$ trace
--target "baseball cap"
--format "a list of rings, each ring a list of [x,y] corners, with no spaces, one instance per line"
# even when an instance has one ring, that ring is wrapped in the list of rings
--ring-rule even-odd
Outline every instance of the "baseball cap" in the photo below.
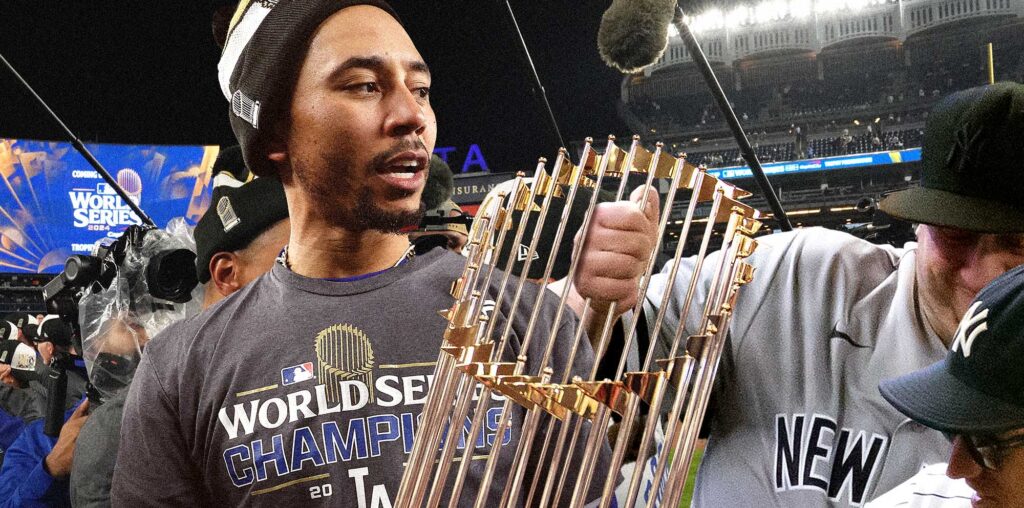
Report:
[[[244,248],[270,227],[288,217],[287,204],[282,183],[275,177],[254,178],[244,183],[236,177],[248,174],[237,149],[229,148],[221,152],[215,165],[223,169],[215,174],[211,205],[197,223],[194,233],[197,253],[196,266],[199,281],[205,283],[210,280],[209,263],[215,253],[232,251]],[[234,162],[221,162],[229,157]]]
[[[924,425],[945,432],[960,434],[998,433],[1024,427],[1024,359],[1024,264],[1002,275],[981,290],[960,323],[951,348],[945,359],[921,370],[881,382],[880,389],[883,397],[904,414]]]
[[[982,233],[1024,233],[1024,168],[1020,165],[1024,157],[1024,86],[1008,81],[957,92],[940,101],[929,115],[925,129],[922,151],[922,176],[920,186],[896,192],[885,197],[880,204],[881,210],[894,217],[918,223],[950,227]]]
[[[557,252],[550,277],[555,280],[567,277],[571,264],[571,256],[576,234],[582,229],[587,210],[594,190],[580,186],[571,205],[561,241],[557,246]],[[569,190],[568,186],[562,186],[562,192],[553,196],[526,276],[529,279],[542,279],[548,259],[556,249],[555,238],[560,225],[560,219],[566,207]],[[515,244],[514,241],[519,225],[523,223],[524,212],[516,210],[512,212],[512,225],[505,234],[505,240],[498,255],[498,266],[504,269],[511,256],[512,260],[511,274],[521,274],[529,255],[529,246],[536,231],[539,215],[538,211],[532,211],[528,214],[520,244]],[[515,188],[511,185],[514,180],[510,180],[498,185],[489,192],[488,197],[496,197],[499,192],[512,193]],[[614,195],[602,190],[598,196],[598,202],[614,201]],[[545,196],[536,196],[535,203],[538,208],[543,204]],[[532,179],[527,177],[524,182],[532,186]]]
[[[388,3],[382,0],[253,0],[240,2],[229,26],[226,41],[218,67],[218,79],[223,95],[230,102],[229,117],[231,126],[242,148],[247,167],[259,176],[276,174],[273,165],[259,153],[268,131],[272,130],[273,120],[288,109],[295,78],[302,63],[312,34],[325,20],[338,11],[356,5],[371,5],[385,11],[400,22],[398,16]]]
[[[24,383],[32,380],[37,379],[36,371],[37,361],[42,361],[37,357],[35,349],[16,340],[0,340],[0,364],[6,364],[11,366],[13,376],[20,382]]]
[[[19,329],[15,325],[15,324],[9,321],[0,319],[0,341],[7,340],[18,340],[19,334]]]

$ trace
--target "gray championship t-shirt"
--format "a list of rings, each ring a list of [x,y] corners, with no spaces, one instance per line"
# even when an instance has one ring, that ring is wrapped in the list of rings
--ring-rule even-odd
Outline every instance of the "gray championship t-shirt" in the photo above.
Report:
[[[357,281],[337,282],[301,277],[280,265],[229,298],[196,317],[172,325],[147,345],[125,406],[112,498],[115,506],[186,505],[332,506],[387,507],[393,504],[431,380],[446,322],[437,312],[451,306],[450,286],[462,272],[466,258],[437,248],[383,274]],[[492,443],[504,446],[488,505],[496,505],[517,446],[525,412],[515,405],[511,431],[496,432],[503,400],[493,396],[481,434],[461,437],[459,443],[476,449],[462,504],[472,503]],[[530,343],[526,373],[536,373],[556,308],[557,296],[546,293],[537,335]],[[578,319],[568,309],[557,334],[559,344],[552,357],[556,377],[563,373]],[[521,305],[513,317],[513,335],[504,358],[510,362],[518,355],[529,314]],[[583,375],[594,361],[588,342],[579,352],[573,371]],[[512,298],[510,294],[492,315],[502,327]],[[534,302],[539,288],[528,283],[523,301]],[[496,277],[490,291],[493,299],[500,278]]]
[[[695,486],[694,507],[788,506],[858,506],[913,476],[923,465],[943,461],[951,447],[943,436],[908,419],[881,398],[878,388],[880,380],[915,371],[943,358],[948,350],[925,323],[915,296],[915,250],[875,245],[835,231],[813,228],[758,238],[759,247],[749,261],[756,269],[753,282],[740,290],[718,374],[710,416],[710,436]],[[694,265],[694,259],[682,260],[662,337],[664,348],[679,319],[679,311]],[[686,328],[692,331],[701,312],[718,252],[706,260]],[[649,304],[660,300],[669,268],[654,278],[647,296]]]

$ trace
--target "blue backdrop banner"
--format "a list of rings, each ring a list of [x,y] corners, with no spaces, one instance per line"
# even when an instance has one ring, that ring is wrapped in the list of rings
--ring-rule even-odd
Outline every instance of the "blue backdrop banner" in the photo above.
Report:
[[[139,218],[78,152],[69,143],[6,139],[0,138],[0,272],[60,272],[65,259],[72,254],[90,254],[98,243],[115,240],[129,225],[141,223]],[[190,225],[194,224],[210,204],[210,171],[219,149],[215,146],[167,146],[95,144],[87,147],[137,205],[152,218],[158,227],[164,227],[171,218],[184,216]]]

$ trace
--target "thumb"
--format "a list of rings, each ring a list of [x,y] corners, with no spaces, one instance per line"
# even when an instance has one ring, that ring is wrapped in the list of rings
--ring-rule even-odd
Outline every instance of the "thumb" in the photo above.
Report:
[[[90,402],[87,398],[75,409],[70,419],[82,418],[86,416],[89,408]]]
[[[657,191],[653,188],[647,185],[643,185],[633,190],[630,195],[630,202],[644,205],[642,211],[648,220],[655,222],[657,221],[660,207],[660,197]]]

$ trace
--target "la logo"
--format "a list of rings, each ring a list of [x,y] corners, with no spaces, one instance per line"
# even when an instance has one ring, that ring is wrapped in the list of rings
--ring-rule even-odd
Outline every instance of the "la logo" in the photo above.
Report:
[[[952,351],[957,351],[961,346],[963,349],[963,354],[965,358],[970,356],[973,342],[981,332],[987,330],[987,322],[984,321],[987,317],[990,310],[987,308],[978,313],[978,308],[984,303],[980,301],[976,301],[968,310],[961,321],[956,332],[952,347]]]

